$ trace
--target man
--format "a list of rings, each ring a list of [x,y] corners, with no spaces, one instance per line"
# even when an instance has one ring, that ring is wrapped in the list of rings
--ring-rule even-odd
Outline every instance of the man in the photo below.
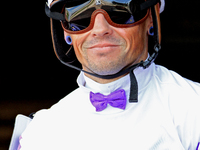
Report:
[[[39,111],[35,114],[34,118],[22,135],[20,140],[21,150],[67,149],[74,150],[83,149],[112,150],[116,150],[120,149],[129,150],[137,149],[142,150],[160,150],[164,149],[175,150],[189,149],[194,150],[199,148],[200,136],[200,84],[193,82],[182,77],[176,73],[153,63],[160,49],[161,34],[160,33],[159,12],[162,12],[164,7],[164,0],[159,1],[155,0],[143,1],[145,0],[112,0],[81,1],[79,0],[55,0],[49,3],[45,13],[51,18],[51,26],[54,49],[61,62],[68,66],[81,71],[77,80],[79,88],[71,93],[49,109]],[[69,63],[73,61],[74,52],[76,57],[83,67],[81,69]],[[152,37],[153,46],[147,45]],[[61,38],[64,38],[65,44]]]

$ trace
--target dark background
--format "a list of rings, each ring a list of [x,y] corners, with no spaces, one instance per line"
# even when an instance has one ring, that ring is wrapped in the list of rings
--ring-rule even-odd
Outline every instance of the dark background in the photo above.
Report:
[[[54,54],[51,41],[49,18],[46,17],[44,11],[45,0],[26,2],[27,1],[3,2],[1,12],[1,39],[0,62],[0,150],[7,150],[10,140],[14,124],[14,119],[17,114],[22,114],[27,115],[40,109],[48,108],[77,87],[76,78],[79,72],[66,67],[59,62]],[[167,0],[165,10],[161,15],[162,37],[162,50],[157,58],[156,63],[164,66],[171,70],[173,70],[185,77],[195,81],[200,82],[199,63],[200,39],[200,25],[199,12],[200,0],[194,0],[188,1],[184,0],[180,1],[171,0]]]

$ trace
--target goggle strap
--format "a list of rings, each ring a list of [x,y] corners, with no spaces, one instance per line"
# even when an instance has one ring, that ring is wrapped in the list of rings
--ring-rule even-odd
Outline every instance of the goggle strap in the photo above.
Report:
[[[159,0],[150,0],[146,1],[141,4],[140,5],[140,10],[144,10],[149,8],[155,5],[161,1]]]
[[[65,15],[61,13],[55,12],[51,12],[50,9],[46,3],[45,8],[45,12],[48,17],[56,20],[65,21]]]

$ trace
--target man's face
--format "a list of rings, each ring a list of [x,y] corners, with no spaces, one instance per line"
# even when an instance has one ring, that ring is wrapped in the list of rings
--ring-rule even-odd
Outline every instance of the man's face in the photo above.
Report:
[[[151,17],[149,17],[142,23],[133,27],[123,28],[117,28],[110,25],[105,19],[103,14],[99,13],[95,19],[94,27],[89,31],[85,33],[81,34],[70,34],[70,35],[72,39],[73,45],[76,55],[84,70],[101,75],[109,75],[114,74],[118,72],[122,69],[131,65],[139,62],[146,59],[148,54],[148,31],[152,24]],[[65,32],[65,37],[69,34]]]

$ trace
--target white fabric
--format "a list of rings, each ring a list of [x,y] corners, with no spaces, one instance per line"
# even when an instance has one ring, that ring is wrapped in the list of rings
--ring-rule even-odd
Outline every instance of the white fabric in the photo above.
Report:
[[[161,14],[164,10],[165,6],[165,0],[160,0],[161,4],[160,11]],[[50,4],[51,4],[53,0],[48,0],[48,5],[50,8]]]
[[[23,115],[19,114],[16,116],[14,128],[10,144],[9,149],[10,150],[17,150],[17,149],[19,145],[19,139],[21,135],[24,131],[28,125],[31,121],[32,119]]]
[[[130,86],[129,75],[111,83],[105,84],[99,84],[86,77],[81,73],[77,80],[80,87],[71,93],[49,109],[37,112],[33,120],[22,135],[21,144],[21,150],[56,150],[54,149],[63,150],[78,150],[82,149],[93,150],[122,150],[120,149],[129,150],[160,150],[164,149],[175,150],[195,150],[200,140],[200,84],[193,82],[182,77],[176,73],[158,65],[152,64],[149,68],[145,69],[141,68],[137,68],[134,72],[138,82],[139,90],[139,103],[129,103],[127,99],[127,105],[125,110],[123,110],[109,106],[101,112],[96,112],[89,99],[89,91],[105,93],[106,94],[122,88],[126,91],[127,97],[129,97],[129,88]]]
[[[49,8],[50,6],[50,4],[54,1],[52,0],[48,0],[48,3],[47,1]]]
[[[160,0],[161,4],[160,8],[160,12],[161,14],[164,10],[165,6],[165,0]]]

